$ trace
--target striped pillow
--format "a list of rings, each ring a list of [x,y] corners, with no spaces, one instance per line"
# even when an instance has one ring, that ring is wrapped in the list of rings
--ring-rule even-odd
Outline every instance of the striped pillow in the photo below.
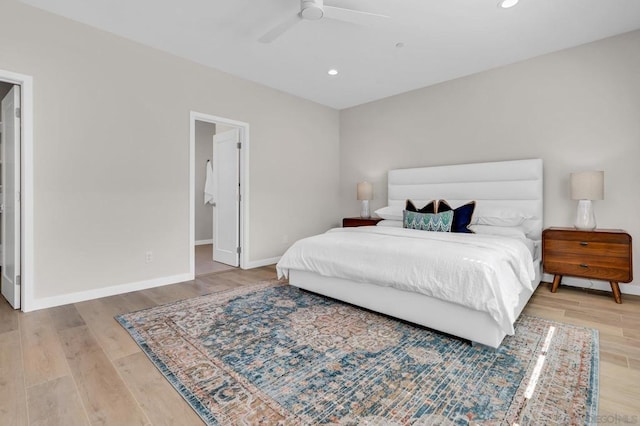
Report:
[[[403,213],[403,228],[440,232],[450,232],[453,223],[454,211],[449,211],[435,214],[433,213],[421,213],[404,210]]]

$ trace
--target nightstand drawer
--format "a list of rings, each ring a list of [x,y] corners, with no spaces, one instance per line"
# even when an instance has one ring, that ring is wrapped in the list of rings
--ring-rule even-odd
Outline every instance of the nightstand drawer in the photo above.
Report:
[[[573,254],[579,256],[597,255],[600,256],[629,258],[629,244],[625,244],[595,241],[591,241],[587,239],[579,240],[564,240],[546,239],[545,244],[546,254],[549,256],[555,254]]]
[[[351,227],[370,226],[374,226],[383,219],[376,217],[365,218],[357,217],[352,217],[350,218],[343,218],[343,227]]]
[[[630,271],[626,263],[618,265],[610,263],[604,265],[596,263],[590,263],[585,259],[579,263],[568,263],[559,259],[549,260],[548,258],[545,262],[545,271],[555,275],[565,275],[579,277],[609,281],[626,282],[631,281]]]

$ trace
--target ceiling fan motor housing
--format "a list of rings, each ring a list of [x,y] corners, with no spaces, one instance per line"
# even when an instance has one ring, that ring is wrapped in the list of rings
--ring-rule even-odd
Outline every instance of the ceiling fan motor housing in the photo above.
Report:
[[[301,10],[300,14],[304,19],[313,20],[317,20],[323,17],[324,12],[323,9],[323,0],[301,0]]]

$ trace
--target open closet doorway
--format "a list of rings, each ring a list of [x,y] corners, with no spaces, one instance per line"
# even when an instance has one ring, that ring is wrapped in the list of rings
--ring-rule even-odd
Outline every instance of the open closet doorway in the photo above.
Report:
[[[191,112],[191,146],[192,216],[192,271],[195,277],[244,265],[242,250],[246,239],[243,225],[245,204],[247,200],[243,183],[245,171],[248,134],[248,124],[219,117]]]
[[[0,114],[0,239],[1,251],[0,258],[1,294],[14,309],[33,310],[33,132],[33,77],[0,69],[0,99],[1,103]]]
[[[20,86],[5,82],[0,82],[0,97],[1,101],[0,116],[0,246],[1,291],[3,296],[15,310],[20,308],[20,195],[21,135],[20,108],[21,97],[20,92]]]

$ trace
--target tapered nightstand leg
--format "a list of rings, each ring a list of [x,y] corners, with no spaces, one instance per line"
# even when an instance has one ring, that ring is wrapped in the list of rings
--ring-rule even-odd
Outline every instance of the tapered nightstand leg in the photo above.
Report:
[[[618,283],[619,282],[611,281],[610,284],[613,294],[616,303],[621,304],[622,302],[621,298],[621,294]]]
[[[556,293],[560,284],[562,277],[562,275],[555,275],[554,278],[552,285],[551,291],[552,293]]]

